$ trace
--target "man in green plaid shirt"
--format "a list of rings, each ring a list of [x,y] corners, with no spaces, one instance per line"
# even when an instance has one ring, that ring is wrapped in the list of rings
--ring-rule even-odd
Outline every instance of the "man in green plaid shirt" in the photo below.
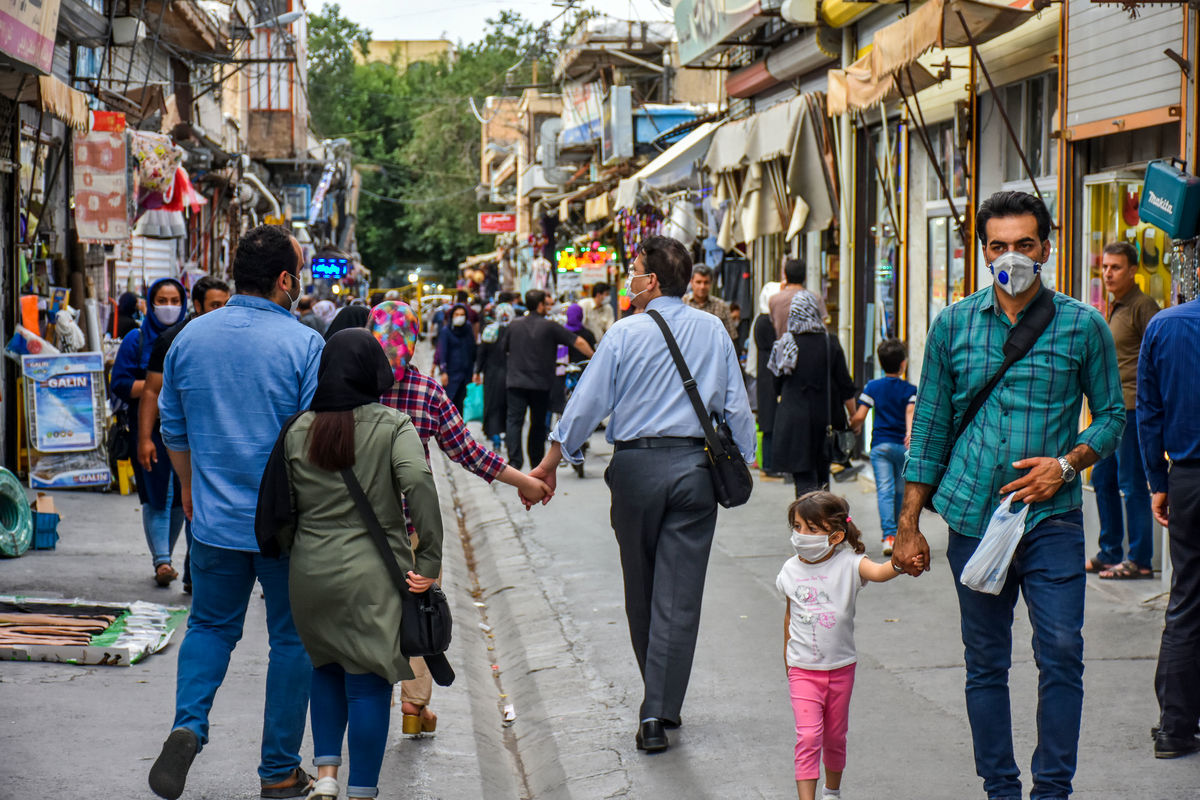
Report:
[[[998,192],[981,205],[975,221],[995,283],[942,311],[929,330],[905,473],[907,484],[893,557],[894,568],[919,575],[911,557],[922,553],[928,570],[930,549],[919,529],[920,511],[929,499],[950,527],[947,558],[955,578],[967,668],[966,695],[977,769],[990,800],[1020,800],[1023,792],[1013,752],[1008,684],[1013,614],[1018,593],[1025,599],[1034,633],[1034,648],[1039,670],[1038,743],[1032,760],[1033,800],[1069,797],[1075,772],[1083,694],[1084,538],[1078,473],[1117,449],[1126,418],[1113,338],[1101,313],[1065,295],[1053,293],[1054,317],[1028,354],[1009,369],[957,442],[954,434],[971,400],[1001,367],[1006,337],[1044,287],[1037,274],[1050,253],[1050,216],[1041,200],[1020,192]],[[998,596],[965,588],[957,579],[983,537],[994,509],[1011,493],[1016,507],[1029,504],[1025,531]],[[1092,424],[1078,431],[1083,396],[1092,412]]]

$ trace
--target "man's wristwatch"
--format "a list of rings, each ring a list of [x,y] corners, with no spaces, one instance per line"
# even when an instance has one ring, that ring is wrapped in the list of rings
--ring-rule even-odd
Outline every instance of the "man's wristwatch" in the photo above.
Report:
[[[1058,457],[1057,459],[1062,471],[1062,479],[1065,485],[1071,483],[1077,476],[1077,471],[1070,463],[1066,457]]]

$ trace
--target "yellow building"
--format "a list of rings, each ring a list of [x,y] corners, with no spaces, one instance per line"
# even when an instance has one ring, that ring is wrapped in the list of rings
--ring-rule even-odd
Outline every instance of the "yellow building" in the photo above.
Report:
[[[363,63],[376,62],[393,63],[402,72],[411,64],[423,61],[432,62],[447,54],[453,60],[454,54],[454,44],[447,40],[435,39],[431,40],[374,40],[370,42],[365,58],[356,51],[356,58]]]

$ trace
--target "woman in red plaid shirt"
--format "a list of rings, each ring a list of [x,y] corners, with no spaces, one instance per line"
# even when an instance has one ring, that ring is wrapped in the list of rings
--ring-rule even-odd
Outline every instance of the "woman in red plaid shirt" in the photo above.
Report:
[[[471,436],[464,421],[441,385],[435,380],[419,372],[411,363],[419,331],[418,316],[405,302],[385,301],[371,310],[370,328],[383,348],[394,370],[396,382],[379,401],[409,416],[422,440],[428,461],[430,438],[450,458],[489,483],[496,480],[516,487],[526,503],[537,502],[552,493],[546,484],[509,466],[502,457],[478,444]],[[413,735],[435,732],[437,717],[428,707],[432,691],[432,680],[421,658],[413,658],[410,663],[416,678],[401,683],[403,733]],[[410,537],[417,536],[405,506],[405,514]]]

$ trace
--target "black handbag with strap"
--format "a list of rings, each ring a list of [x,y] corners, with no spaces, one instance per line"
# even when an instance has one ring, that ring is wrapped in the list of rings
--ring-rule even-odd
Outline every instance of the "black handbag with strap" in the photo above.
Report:
[[[1028,306],[1024,315],[1010,330],[1003,348],[1005,360],[988,382],[971,400],[956,429],[950,453],[947,458],[948,463],[955,446],[967,428],[975,418],[995,388],[1009,369],[1028,354],[1034,345],[1053,320],[1056,312],[1053,300],[1055,291],[1044,287]],[[934,510],[932,501],[940,482],[940,478],[926,502],[925,509]]]
[[[826,412],[830,417],[826,427],[825,442],[826,454],[830,462],[845,467],[850,467],[852,455],[857,443],[857,435],[852,431],[844,428],[835,430],[832,423],[832,416],[835,412],[832,399],[833,366],[832,357],[832,338],[827,331],[825,335],[827,353],[826,388]],[[843,421],[845,416],[843,411]]]
[[[750,472],[737,447],[727,422],[720,420],[715,425],[712,417],[707,411],[699,394],[696,383],[668,326],[658,311],[648,309],[647,314],[654,319],[662,332],[687,394],[704,432],[710,473],[717,501],[722,507],[731,508],[745,504],[751,495],[753,482]]]
[[[431,675],[439,685],[448,686],[453,682],[455,675],[445,655],[451,641],[452,619],[448,601],[444,593],[436,583],[423,593],[415,593],[409,590],[405,576],[391,549],[384,530],[352,469],[346,468],[340,473],[402,600],[401,651],[406,658],[423,657]]]

